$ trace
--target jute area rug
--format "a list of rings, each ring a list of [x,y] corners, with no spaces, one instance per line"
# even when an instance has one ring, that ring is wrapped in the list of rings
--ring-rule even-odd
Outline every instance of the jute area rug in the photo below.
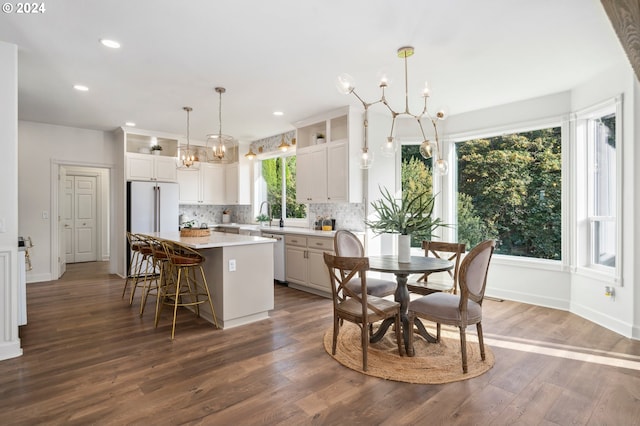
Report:
[[[414,339],[415,357],[399,356],[394,331],[390,328],[382,340],[369,345],[368,354],[368,371],[362,371],[362,351],[360,341],[360,329],[357,325],[345,321],[339,332],[335,357],[331,354],[332,350],[333,327],[324,334],[324,346],[327,353],[344,366],[361,373],[389,380],[421,384],[441,384],[464,380],[476,377],[491,369],[494,364],[495,358],[490,348],[485,344],[485,361],[481,360],[479,347],[476,336],[467,333],[467,349],[468,373],[463,374],[460,347],[459,332],[457,328],[446,329],[443,325],[440,343],[429,343],[417,334]],[[435,329],[426,328],[435,336]]]

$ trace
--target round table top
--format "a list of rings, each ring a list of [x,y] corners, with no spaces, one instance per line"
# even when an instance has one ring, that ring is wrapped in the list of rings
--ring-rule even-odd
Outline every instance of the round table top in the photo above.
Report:
[[[431,272],[438,272],[450,270],[454,267],[453,262],[444,259],[440,259],[432,257],[420,256],[411,256],[410,263],[399,263],[396,255],[384,255],[380,256],[369,256],[369,269],[373,271],[388,272],[398,274],[407,274]]]

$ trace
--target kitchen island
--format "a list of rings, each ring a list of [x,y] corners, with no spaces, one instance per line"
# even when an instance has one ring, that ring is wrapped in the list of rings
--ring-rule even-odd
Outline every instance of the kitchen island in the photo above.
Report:
[[[274,306],[273,255],[273,239],[251,236],[212,232],[210,236],[202,237],[182,237],[178,231],[153,233],[147,234],[153,237],[179,243],[199,251],[206,258],[203,267],[219,325],[223,329],[242,325],[268,318],[268,313]],[[201,316],[212,323],[213,319],[206,303],[200,306]]]

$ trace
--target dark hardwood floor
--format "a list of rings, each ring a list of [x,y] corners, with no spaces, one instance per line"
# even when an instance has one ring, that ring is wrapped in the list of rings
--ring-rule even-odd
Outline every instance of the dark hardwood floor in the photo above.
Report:
[[[275,308],[270,319],[251,325],[220,331],[186,311],[180,312],[175,341],[171,341],[169,310],[165,310],[158,329],[153,324],[154,308],[148,308],[141,319],[137,313],[138,297],[133,309],[121,297],[123,279],[108,274],[106,263],[71,264],[62,280],[28,285],[28,324],[20,328],[24,356],[0,362],[1,424],[115,424],[203,424],[207,425],[304,424],[354,425],[358,424],[567,425],[571,424],[610,425],[640,424],[640,342],[627,339],[574,315],[565,312],[506,301],[485,301],[483,321],[487,342],[496,356],[495,366],[487,373],[474,379],[443,385],[414,385],[368,377],[341,366],[325,353],[321,338],[331,323],[331,301],[275,284]]]

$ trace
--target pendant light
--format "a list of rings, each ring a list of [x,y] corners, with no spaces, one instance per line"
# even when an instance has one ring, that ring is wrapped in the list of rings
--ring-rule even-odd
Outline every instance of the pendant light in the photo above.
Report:
[[[194,170],[194,171],[199,169],[199,164],[197,161],[197,156],[195,150],[192,149],[190,145],[190,113],[193,109],[188,106],[183,107],[183,109],[187,114],[187,132],[186,136],[187,140],[187,145],[179,145],[178,150],[178,169],[181,170]]]
[[[219,162],[227,158],[227,149],[235,145],[235,139],[231,136],[222,134],[222,94],[226,92],[226,89],[222,87],[217,87],[214,89],[219,95],[219,130],[217,134],[211,134],[207,135],[207,160],[210,162]]]

